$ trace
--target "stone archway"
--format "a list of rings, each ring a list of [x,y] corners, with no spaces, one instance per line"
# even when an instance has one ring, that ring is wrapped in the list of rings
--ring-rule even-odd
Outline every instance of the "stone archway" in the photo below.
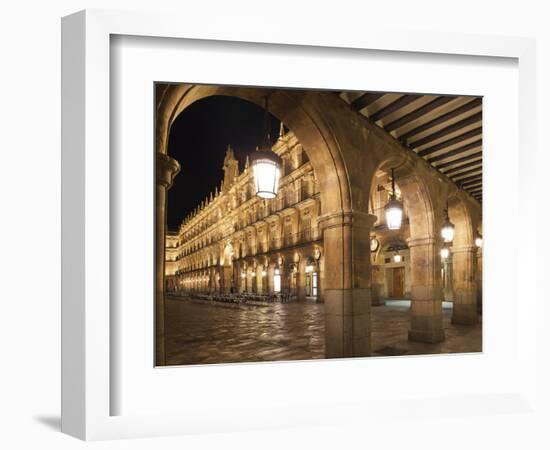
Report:
[[[369,269],[369,259],[363,265],[363,252],[354,251],[354,247],[361,245],[351,228],[370,227],[372,220],[368,214],[352,208],[349,172],[344,163],[343,153],[350,150],[345,144],[345,130],[335,130],[333,126],[337,121],[331,120],[327,111],[338,112],[326,107],[325,102],[341,106],[329,93],[313,94],[307,91],[290,91],[276,90],[270,92],[270,111],[287,125],[294,133],[306,151],[317,176],[321,199],[322,214],[319,225],[323,231],[326,260],[325,272],[330,275],[324,279],[326,357],[365,356],[370,355],[370,282],[364,282],[364,277],[356,275],[364,268]],[[157,99],[156,120],[156,143],[157,157],[170,160],[166,154],[170,128],[177,116],[191,104],[205,97],[216,95],[229,95],[262,105],[266,90],[254,88],[235,88],[219,86],[170,85],[160,92]],[[164,270],[164,246],[159,243],[165,238],[157,232],[157,276],[162,278]],[[164,292],[161,287],[157,291],[157,310],[164,310]],[[165,208],[157,208],[158,222],[165,220]],[[163,330],[162,315],[157,314],[157,330]],[[358,204],[362,203],[362,194],[357,194]],[[358,175],[361,180],[365,174],[361,171]],[[163,339],[162,335],[157,332],[157,339]]]
[[[441,241],[439,230],[443,219],[439,197],[448,191],[448,186],[437,178],[431,176],[422,161],[414,159],[405,154],[401,155],[389,153],[389,157],[379,163],[377,170],[388,172],[393,167],[395,171],[396,184],[399,188],[409,222],[409,235],[407,242],[409,249],[410,281],[411,285],[410,292],[411,299],[409,332],[408,336],[409,340],[431,343],[435,343],[444,340],[442,308],[442,288],[440,266],[440,253]]]
[[[443,341],[445,337],[443,328],[441,264],[441,256],[440,252],[442,241],[439,231],[443,220],[440,202],[437,201],[438,197],[437,192],[445,191],[445,187],[437,184],[418,175],[418,167],[413,170],[409,170],[407,175],[398,177],[404,202],[404,206],[408,214],[410,225],[410,237],[407,243],[410,251],[411,281],[411,304],[410,315],[409,340],[432,343]]]
[[[451,221],[455,226],[454,237],[452,247],[452,258],[453,308],[452,323],[466,325],[476,324],[478,319],[476,274],[477,252],[475,241],[474,211],[469,202],[469,198],[462,192],[458,191],[449,198],[449,216]]]
[[[325,304],[325,353],[327,357],[368,356],[370,352],[371,263],[370,258],[370,233],[375,217],[369,213],[369,195],[373,178],[377,170],[397,169],[396,176],[405,200],[405,207],[409,210],[411,237],[409,241],[411,265],[415,267],[412,274],[412,297],[410,339],[436,343],[443,338],[441,301],[440,250],[441,240],[439,231],[443,220],[443,206],[441,198],[446,198],[451,188],[451,182],[435,170],[416,154],[405,150],[401,144],[388,133],[367,120],[333,93],[324,91],[270,90],[270,111],[291,129],[306,151],[319,181],[321,204],[319,226],[323,231],[323,289]],[[174,177],[176,163],[166,154],[171,125],[181,112],[193,103],[209,96],[222,95],[237,97],[261,105],[267,89],[255,88],[177,84],[157,88],[156,119],[156,135],[157,169]],[[158,182],[157,187],[157,268],[157,311],[164,311],[163,279],[164,275],[164,228],[159,228],[165,222],[164,197],[169,184]],[[163,338],[163,314],[157,313],[157,339]]]
[[[234,250],[233,246],[231,242],[227,242],[223,249],[223,254],[221,260],[222,271],[221,275],[220,286],[222,292],[229,293],[234,286],[233,277],[234,279],[233,270],[233,262]]]

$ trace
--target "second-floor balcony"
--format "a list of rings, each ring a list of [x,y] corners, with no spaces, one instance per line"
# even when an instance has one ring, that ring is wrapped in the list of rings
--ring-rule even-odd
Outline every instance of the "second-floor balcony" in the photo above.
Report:
[[[269,250],[273,250],[290,247],[318,240],[321,238],[321,234],[319,228],[315,227],[316,228],[308,228],[296,233],[285,234],[282,238],[271,238],[270,241]]]

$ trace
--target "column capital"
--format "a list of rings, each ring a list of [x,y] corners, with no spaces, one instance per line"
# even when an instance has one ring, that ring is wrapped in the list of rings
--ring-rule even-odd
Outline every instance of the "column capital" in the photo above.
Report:
[[[177,160],[174,159],[163,153],[157,152],[156,157],[156,180],[157,184],[163,186],[167,189],[171,187],[174,178],[180,171],[180,165]]]
[[[463,245],[459,246],[453,246],[452,251],[453,254],[460,253],[476,253],[478,249],[475,245]]]
[[[322,230],[345,226],[350,226],[354,224],[364,227],[370,228],[377,220],[377,216],[365,212],[353,210],[341,210],[341,211],[321,215],[318,219],[318,225]]]
[[[415,238],[411,237],[406,240],[409,248],[414,247],[421,246],[434,245],[439,245],[441,240],[437,238],[426,236],[427,237],[423,237]]]

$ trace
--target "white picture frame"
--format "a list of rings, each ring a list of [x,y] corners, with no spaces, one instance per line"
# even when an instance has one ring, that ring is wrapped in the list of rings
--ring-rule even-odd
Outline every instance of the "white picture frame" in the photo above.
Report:
[[[391,413],[392,402],[401,401],[408,414],[415,415],[424,410],[427,401],[436,406],[442,416],[498,413],[504,405],[517,414],[537,412],[536,354],[528,349],[536,348],[536,300],[535,283],[530,283],[536,252],[534,239],[517,249],[518,259],[534,261],[528,269],[518,266],[516,282],[524,295],[517,319],[517,360],[520,364],[512,380],[499,391],[488,393],[465,390],[462,397],[437,395],[406,395],[403,390],[387,401],[381,399],[318,403],[307,400],[301,405],[280,403],[276,406],[258,404],[253,414],[232,405],[220,404],[218,415],[198,405],[196,411],[171,412],[147,411],[147,406],[140,413],[112,415],[113,391],[121,388],[113,382],[111,367],[111,335],[116,332],[110,319],[111,203],[111,183],[113,175],[110,165],[111,37],[124,36],[227,42],[245,46],[279,45],[277,52],[290,51],[292,45],[336,54],[354,49],[387,52],[406,52],[412,55],[444,54],[459,57],[493,57],[517,60],[519,121],[517,125],[519,141],[519,178],[511,189],[516,192],[514,210],[528,221],[535,222],[534,198],[529,194],[533,187],[535,135],[535,47],[532,39],[444,34],[440,33],[412,34],[376,30],[328,36],[321,32],[306,37],[291,29],[282,34],[276,27],[235,29],[228,24],[210,31],[190,20],[183,27],[180,18],[168,15],[88,10],[64,18],[62,24],[63,77],[62,94],[62,174],[62,430],[66,433],[87,440],[156,436],[215,431],[228,431],[344,422],[361,418],[371,420],[382,412],[385,420],[398,420],[403,413]],[[334,372],[362,370],[363,360],[348,361],[344,369],[337,361],[315,366],[316,371]],[[250,371],[287,370],[289,365],[241,365],[241,369]],[[311,373],[313,365],[306,363],[294,363],[292,371],[297,367]],[[392,359],[394,369],[404,363]],[[390,373],[387,365],[383,370]]]

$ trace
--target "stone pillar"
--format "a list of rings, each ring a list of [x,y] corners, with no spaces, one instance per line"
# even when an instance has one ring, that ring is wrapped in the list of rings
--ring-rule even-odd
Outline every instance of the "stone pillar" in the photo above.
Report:
[[[477,300],[477,309],[479,314],[482,314],[482,289],[483,285],[482,280],[482,249],[479,249],[476,254],[476,278]]]
[[[251,291],[254,293],[258,293],[258,279],[257,272],[256,268],[252,267],[251,272]]]
[[[307,259],[302,257],[298,264],[297,283],[297,301],[306,301],[306,269]]]
[[[281,292],[284,293],[290,293],[290,272],[289,268],[288,263],[285,263],[279,267],[281,279]]]
[[[263,289],[263,279],[261,271],[261,265],[258,265],[255,270],[256,274],[256,280],[255,278],[256,284],[256,292],[260,294],[262,293]]]
[[[477,297],[475,275],[476,252],[477,248],[472,245],[461,246],[453,249],[453,279],[454,295],[452,322],[454,324],[471,325],[478,323],[477,304]]]
[[[326,358],[369,356],[371,352],[371,325],[370,321],[371,291],[370,229],[377,217],[358,211],[345,211],[321,216],[319,221],[324,237],[324,265],[325,341]]]
[[[228,264],[226,264],[222,266],[222,292],[225,293],[229,293],[231,288],[232,278],[233,274],[232,265]]]
[[[165,299],[164,294],[165,260],[166,220],[166,193],[172,184],[174,178],[180,170],[180,165],[176,160],[162,153],[157,153],[156,162],[156,221],[155,226],[156,236],[155,249],[156,247],[155,276],[156,280],[155,299],[155,361],[156,365],[166,365],[165,346]]]
[[[371,277],[372,281],[371,288],[371,296],[372,300],[371,304],[374,306],[378,306],[386,304],[383,298],[383,284],[381,281],[383,278],[381,272],[380,266],[376,266],[372,265],[371,268],[371,273],[372,273]]]
[[[215,287],[215,272],[214,268],[210,267],[208,270],[208,289],[209,293],[211,293],[215,292],[216,288]]]
[[[325,261],[324,263],[325,258],[321,257],[318,263],[319,268],[318,269],[318,295],[317,302],[325,303],[324,302],[324,296],[325,280],[324,276],[325,272]]]
[[[245,291],[246,289],[246,271],[243,264],[239,262],[237,278],[238,276],[238,292],[241,293]],[[243,277],[243,272],[245,275],[245,277]]]
[[[453,271],[452,266],[453,268],[452,261],[448,258],[443,262],[444,272],[444,295],[443,297],[445,301],[452,301],[454,292],[453,291]]]
[[[412,238],[407,241],[410,249],[411,279],[411,295],[410,328],[408,334],[408,340],[431,343],[436,343],[445,340],[442,321],[442,300],[440,249],[439,243],[435,238],[427,237],[425,238]]]

